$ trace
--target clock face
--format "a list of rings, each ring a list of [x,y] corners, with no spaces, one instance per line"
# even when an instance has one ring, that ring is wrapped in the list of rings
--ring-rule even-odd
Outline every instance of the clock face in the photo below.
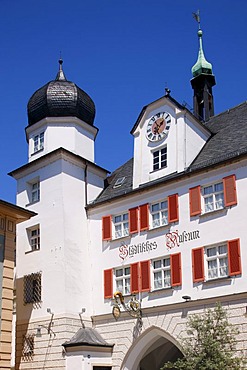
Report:
[[[149,120],[149,121],[147,125],[146,134],[146,136],[149,141],[156,142],[161,140],[167,137],[169,132],[171,122],[171,118],[169,114],[166,112],[161,112],[156,114]]]

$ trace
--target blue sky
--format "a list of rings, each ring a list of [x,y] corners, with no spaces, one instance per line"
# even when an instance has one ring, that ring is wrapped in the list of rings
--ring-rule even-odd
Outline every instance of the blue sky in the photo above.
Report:
[[[207,60],[212,63],[217,85],[214,87],[215,109],[216,114],[228,109],[246,100],[247,72],[246,22],[247,16],[247,0],[121,0],[0,0],[0,85],[1,97],[0,122],[1,126],[0,165],[0,199],[15,203],[16,182],[7,173],[27,163],[27,145],[25,137],[25,128],[27,124],[26,106],[31,95],[40,87],[55,78],[58,68],[58,61],[61,51],[64,62],[64,69],[67,79],[74,82],[89,94],[96,104],[96,113],[95,126],[100,129],[95,144],[96,164],[112,171],[133,156],[133,139],[130,132],[143,106],[163,96],[166,85],[171,89],[171,95],[181,103],[186,102],[192,107],[191,68],[196,61],[198,52],[197,25],[191,14],[200,8],[204,50]]]

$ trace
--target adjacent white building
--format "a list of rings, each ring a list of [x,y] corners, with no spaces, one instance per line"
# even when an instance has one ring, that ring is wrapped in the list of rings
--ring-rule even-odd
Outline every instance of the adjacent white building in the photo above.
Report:
[[[172,360],[182,355],[181,339],[184,335],[187,316],[213,306],[217,300],[228,309],[230,320],[239,327],[238,351],[245,351],[247,347],[246,332],[247,280],[246,217],[247,199],[245,193],[247,185],[246,154],[247,106],[245,102],[214,117],[212,88],[215,83],[212,66],[203,55],[201,30],[199,30],[199,54],[197,62],[192,69],[193,77],[191,82],[194,93],[194,114],[176,101],[167,90],[165,95],[143,108],[131,132],[134,139],[134,157],[110,174],[94,163],[94,144],[98,129],[94,126],[95,106],[90,97],[76,85],[65,78],[61,60],[57,77],[35,92],[28,102],[28,123],[26,133],[29,150],[28,163],[10,173],[17,181],[17,204],[38,214],[18,226],[17,241],[17,275],[16,279],[17,313],[16,369],[120,370],[158,370],[166,360]]]

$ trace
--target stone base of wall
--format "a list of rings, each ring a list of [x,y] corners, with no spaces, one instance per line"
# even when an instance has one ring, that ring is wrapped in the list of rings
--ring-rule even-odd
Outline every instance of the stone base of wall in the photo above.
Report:
[[[139,364],[144,355],[143,348],[149,348],[152,343],[162,337],[163,337],[182,352],[181,339],[186,336],[186,325],[189,315],[204,313],[202,312],[206,309],[215,307],[216,299],[204,301],[194,301],[184,302],[180,304],[143,309],[143,313],[141,322],[123,312],[117,322],[111,314],[94,316],[92,324],[89,319],[83,323],[87,326],[95,328],[109,344],[114,344],[112,358],[113,370],[139,370]],[[64,352],[62,344],[70,339],[82,326],[80,319],[75,317],[62,316],[54,317],[50,332],[48,330],[50,322],[47,318],[43,320],[37,320],[30,322],[17,322],[16,351],[16,370],[39,369],[75,370],[73,369],[66,369],[66,353]],[[236,337],[237,354],[247,357],[247,319],[246,315],[247,297],[247,293],[238,297],[224,297],[220,299],[222,306],[227,309],[229,322],[238,328],[239,333]],[[27,344],[24,345],[24,337],[33,337],[33,353],[26,348]],[[38,326],[41,331],[41,336],[36,336]],[[78,356],[77,352],[74,356]]]
[[[15,369],[18,370],[35,369],[39,370],[44,369],[48,369],[65,370],[65,355],[62,344],[70,339],[82,326],[82,324],[79,318],[64,316],[54,317],[49,331],[50,319],[38,320],[30,322],[17,322],[16,331],[16,354]],[[27,346],[33,342],[33,350]],[[40,332],[41,336],[37,334],[37,328],[40,328]],[[84,322],[86,325],[91,326],[91,322]]]

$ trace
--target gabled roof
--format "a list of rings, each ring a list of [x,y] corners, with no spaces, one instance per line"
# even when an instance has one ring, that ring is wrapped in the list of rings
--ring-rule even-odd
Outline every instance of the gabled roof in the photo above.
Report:
[[[144,106],[137,119],[133,127],[130,132],[132,134],[133,134],[140,122],[145,113],[146,109],[151,105],[163,99],[166,99],[174,105],[179,109],[186,112],[187,113],[202,126],[207,129],[207,127],[203,125],[201,121],[188,109],[187,109],[185,105],[182,105],[178,102],[171,96],[168,94],[166,94],[166,95]]]
[[[247,101],[239,105],[222,113],[210,118],[206,125],[211,134],[209,139],[199,154],[189,167],[184,172],[172,174],[154,181],[142,185],[136,189],[132,189],[133,165],[133,159],[131,159],[113,172],[111,176],[109,176],[106,182],[105,188],[94,202],[88,206],[89,208],[106,201],[146,189],[155,186],[159,183],[163,183],[186,176],[194,172],[200,171],[239,157],[247,154]],[[123,176],[126,176],[126,181],[118,188],[114,188],[115,180]]]
[[[63,345],[66,349],[66,347],[83,346],[87,346],[106,347],[112,347],[115,345],[107,343],[102,337],[95,329],[89,328],[80,328],[74,336],[68,341],[66,341]]]

